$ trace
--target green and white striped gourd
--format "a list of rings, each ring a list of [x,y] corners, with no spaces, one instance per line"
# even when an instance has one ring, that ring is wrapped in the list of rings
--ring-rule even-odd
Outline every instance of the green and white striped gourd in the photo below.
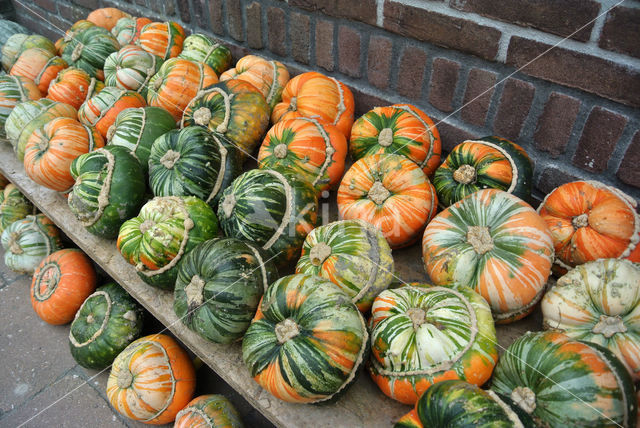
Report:
[[[100,80],[104,80],[104,74],[103,70],[105,61],[110,54],[119,50],[120,46],[116,39],[109,31],[104,28],[94,25],[77,32],[73,36],[64,47],[61,56],[70,66],[82,69],[88,73],[91,77],[95,77]]]
[[[41,261],[52,253],[62,248],[62,244],[59,230],[52,221],[42,214],[36,215],[29,215],[25,218],[17,221],[8,226],[2,233],[0,240],[5,253],[4,258],[5,265],[14,272],[32,274]]]
[[[136,91],[146,98],[148,84],[150,79],[159,69],[163,62],[160,58],[135,45],[128,45],[123,47],[117,52],[110,54],[107,58],[104,64],[105,84],[108,86],[114,86],[124,89]]]
[[[35,48],[42,48],[56,55],[57,53],[54,43],[42,35],[36,34],[30,34],[19,33],[13,35],[7,39],[6,43],[2,44],[2,67],[6,72],[10,71],[12,66],[17,60],[22,52],[28,49]]]
[[[196,427],[207,428],[245,428],[237,411],[231,402],[223,396],[215,394],[216,395],[205,395],[197,397],[190,401],[187,406],[178,413],[175,420],[174,428],[192,428]]]
[[[203,63],[209,65],[216,73],[219,76],[231,66],[232,60],[232,56],[230,50],[221,43],[203,34],[195,33],[185,38],[182,51],[177,57],[180,58]]]
[[[14,184],[10,183],[0,192],[0,234],[11,224],[16,221],[24,219],[28,214],[35,214],[35,208],[29,199],[22,194]]]
[[[33,81],[27,78],[19,76],[4,75],[0,77],[0,137],[5,137],[5,132],[4,125],[9,115],[16,105],[31,100],[39,100],[42,96],[40,91]]]

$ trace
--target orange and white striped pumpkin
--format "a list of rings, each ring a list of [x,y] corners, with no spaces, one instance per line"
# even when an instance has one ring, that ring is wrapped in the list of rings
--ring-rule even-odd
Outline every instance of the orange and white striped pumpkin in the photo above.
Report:
[[[46,95],[51,81],[55,78],[60,71],[68,67],[67,61],[45,49],[39,48],[32,48],[24,51],[11,68],[10,74],[16,76],[22,76],[33,80],[42,94]]]
[[[105,86],[103,82],[91,76],[85,71],[81,69],[73,67],[69,67],[59,72],[55,79],[50,82],[47,98],[56,101],[62,102],[70,105],[77,109],[86,101],[101,91]]]
[[[146,25],[141,29],[139,38],[134,42],[148,52],[153,54],[165,60],[178,56],[182,50],[185,37],[185,31],[183,27],[176,22],[170,21],[168,22],[153,22]]]

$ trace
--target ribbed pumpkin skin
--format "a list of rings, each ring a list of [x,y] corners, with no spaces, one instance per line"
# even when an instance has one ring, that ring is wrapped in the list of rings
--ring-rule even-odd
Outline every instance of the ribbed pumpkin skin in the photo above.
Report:
[[[457,290],[440,287],[414,286],[407,285],[398,289],[386,290],[379,294],[372,306],[370,323],[372,354],[368,368],[372,378],[386,395],[405,404],[415,404],[422,393],[435,383],[449,379],[460,379],[476,385],[481,385],[489,379],[498,357],[496,333],[489,306],[481,296],[467,287],[461,287]]]
[[[7,72],[9,72],[16,61],[25,50],[33,48],[41,48],[55,55],[57,54],[56,48],[52,42],[44,36],[37,34],[28,35],[28,34],[19,33],[11,36],[2,46],[2,68]]]
[[[441,147],[440,135],[433,122],[425,113],[413,105],[405,104],[397,104],[385,107],[377,107],[362,116],[355,121],[351,130],[350,145],[350,155],[355,160],[377,154],[397,154],[402,155],[418,164],[427,176],[431,176],[440,163]]]
[[[83,70],[73,67],[69,67],[59,72],[55,79],[52,80],[48,89],[47,98],[56,101],[62,102],[70,105],[77,109],[86,101],[101,91],[105,86],[103,82],[91,76]]]
[[[151,147],[156,138],[176,128],[176,124],[171,114],[162,108],[149,106],[150,107],[130,108],[123,110],[118,114],[114,123],[109,129],[107,133],[107,139],[109,145],[121,146],[125,147],[135,154],[145,172],[148,172],[148,163]]]
[[[135,266],[139,276],[150,285],[165,289],[173,289],[175,284],[178,271],[178,262],[197,245],[216,236],[218,232],[218,222],[212,209],[203,201],[195,197],[172,197],[156,197],[143,206],[138,216],[127,221],[121,226],[116,245],[118,249],[127,262]]]
[[[40,48],[31,48],[22,52],[17,60],[11,68],[10,75],[18,76],[22,76],[32,80],[38,87],[41,93],[46,95],[51,81],[55,78],[60,71],[68,67],[67,62],[63,59],[47,50]]]
[[[152,192],[156,196],[195,196],[203,200],[215,208],[222,193],[242,171],[242,167],[239,154],[227,138],[220,134],[214,133],[205,128],[196,126],[192,126],[177,130],[173,130],[157,138],[152,146],[149,159],[149,181]]]
[[[148,52],[153,54],[165,60],[176,57],[182,50],[185,37],[185,32],[182,26],[176,22],[170,21],[168,22],[153,22],[146,25],[141,29],[139,38],[134,42]]]
[[[453,287],[469,286],[482,295],[488,301],[497,322],[508,323],[527,316],[542,296],[553,259],[553,249],[550,232],[545,223],[527,203],[508,193],[494,189],[484,189],[468,196],[437,215],[428,225],[423,236],[423,258],[427,272],[434,284]]]
[[[595,344],[571,339],[564,334],[552,332],[528,332],[510,345],[499,361],[494,372],[491,389],[500,394],[511,398],[519,404],[523,392],[535,394],[535,407],[531,415],[538,426],[547,426],[552,428],[575,427],[636,426],[637,410],[637,403],[631,378],[624,367],[614,355],[607,349]]]
[[[109,283],[100,287],[84,301],[76,313],[70,327],[69,338],[69,345],[72,356],[80,365],[86,368],[100,370],[108,367],[122,350],[141,335],[143,326],[144,310],[121,286],[115,283]]]
[[[195,33],[187,37],[184,41],[183,50],[177,57],[195,62],[200,62],[210,66],[216,73],[218,77],[230,67],[232,63],[232,56],[230,50],[221,43],[203,34]]]
[[[115,26],[119,19],[124,18],[129,18],[132,16],[127,13],[116,8],[110,7],[102,8],[94,10],[87,15],[87,20],[107,30],[111,31],[114,26]]]
[[[4,125],[8,117],[15,106],[23,102],[40,99],[42,95],[36,85],[29,79],[19,76],[6,76],[0,76],[0,136],[4,137],[5,134]]]
[[[155,75],[151,78],[147,92],[147,100],[149,105],[165,108],[174,118],[176,122],[181,120],[183,112],[189,103],[196,95],[203,88],[218,82],[218,78],[213,69],[207,65],[179,58],[173,58],[166,61]]]
[[[5,265],[10,269],[16,272],[31,274],[45,257],[56,251],[62,247],[59,230],[50,219],[41,214],[35,215],[27,215],[24,219],[16,221],[4,229],[0,238],[5,253],[4,258]]]
[[[27,35],[31,33],[31,31],[25,27],[18,23],[10,20],[4,19],[0,19],[0,27],[2,30],[0,33],[0,46],[1,46],[7,43],[11,37],[17,34],[23,35]]]
[[[99,93],[84,103],[78,111],[78,117],[79,121],[87,125],[94,126],[104,138],[107,138],[108,131],[111,125],[113,125],[118,114],[125,109],[133,107],[146,107],[145,99],[137,92],[115,87],[107,86]]]
[[[131,419],[154,425],[162,425],[173,421],[180,410],[185,407],[192,398],[195,388],[195,370],[188,355],[172,337],[161,334],[155,334],[140,338],[128,345],[114,360],[107,384],[107,395],[112,406],[122,415]]]
[[[62,249],[51,254],[40,263],[34,272],[30,290],[31,302],[34,310],[43,321],[53,325],[63,325],[72,321],[76,313],[87,297],[93,293],[96,287],[96,272],[90,259],[81,251],[77,249]]]
[[[80,156],[73,161],[70,170],[75,183],[69,195],[68,200],[69,207],[76,217],[89,232],[98,236],[109,239],[117,236],[121,224],[128,219],[135,216],[143,202],[146,188],[144,174],[137,160],[126,148],[115,146],[108,146]]]
[[[224,134],[237,145],[240,151],[245,155],[250,155],[261,140],[267,129],[269,122],[269,108],[262,94],[250,83],[236,79],[231,79],[217,84],[208,88],[190,102],[184,112],[181,124],[183,126],[198,125],[207,127],[211,130]]]
[[[282,94],[282,101],[273,108],[271,119],[273,123],[283,120],[301,116],[308,117],[318,116],[325,121],[337,127],[348,138],[354,119],[354,101],[353,94],[347,86],[332,77],[328,77],[318,72],[308,72],[296,76],[287,83]]]
[[[104,73],[102,70],[106,59],[110,54],[119,50],[120,46],[115,38],[105,29],[101,27],[93,25],[74,32],[73,37],[64,47],[62,54],[62,58],[71,66],[82,69],[88,73],[91,77],[95,77],[100,80],[104,80]]]
[[[468,195],[482,189],[491,188],[506,191],[513,194],[526,201],[530,201],[533,168],[532,161],[522,147],[508,140],[493,136],[482,138],[478,140],[468,140],[456,146],[436,172],[433,181],[437,191],[439,200],[442,205],[447,207]]]
[[[640,380],[640,326],[637,321],[640,317],[640,295],[638,288],[640,281],[640,266],[626,260],[608,259],[601,259],[577,266],[559,279],[553,287],[547,291],[541,303],[543,315],[543,326],[547,329],[563,332],[571,338],[592,342],[607,348],[615,354],[626,367],[634,381]]]
[[[256,243],[269,253],[279,267],[283,267],[299,257],[301,247],[306,236],[315,226],[317,221],[318,203],[314,190],[310,185],[294,176],[271,170],[251,170],[237,177],[225,191],[219,203],[217,213],[225,236],[251,241]]]
[[[82,124],[73,118],[56,118],[35,130],[27,142],[25,148],[24,166],[26,174],[37,183],[50,189],[62,192],[69,190],[73,185],[75,181],[70,172],[71,162],[79,156],[104,146],[104,140],[96,129]]]
[[[347,142],[343,134],[334,126],[312,119],[302,117],[278,122],[269,130],[260,148],[258,156],[259,168],[268,168],[297,175],[312,185],[320,196],[323,191],[336,188],[344,172],[345,162],[347,151]]]
[[[385,154],[365,157],[354,163],[344,176],[338,191],[337,204],[342,219],[362,219],[380,228],[392,249],[401,248],[414,243],[419,237],[425,226],[435,214],[437,203],[435,190],[424,173],[417,164],[400,155]]]
[[[262,94],[271,109],[282,100],[282,92],[285,86],[290,79],[288,70],[281,62],[267,59],[254,55],[246,55],[237,62],[236,66],[223,73],[220,77],[221,81],[232,79],[238,79],[247,81],[257,88]]]
[[[28,198],[23,195],[13,183],[8,183],[0,193],[0,234],[10,225],[14,222],[23,219],[30,214],[35,214],[35,208]]]
[[[251,325],[245,334],[242,345],[243,359],[252,377],[264,388],[276,397],[286,402],[305,403],[326,401],[348,386],[355,377],[364,359],[368,345],[368,334],[361,314],[345,293],[332,283],[316,276],[299,274],[286,276],[273,283],[266,291]]]
[[[565,269],[601,258],[621,258],[640,263],[640,247],[637,243],[640,239],[640,217],[636,211],[637,203],[629,196],[615,188],[595,181],[577,181],[562,185],[551,192],[539,207],[538,212],[551,230],[556,254],[556,263]]]
[[[230,343],[242,337],[254,316],[261,298],[268,285],[279,277],[274,262],[269,260],[265,253],[256,245],[233,238],[211,239],[198,245],[184,257],[180,264],[174,292],[174,310],[179,319],[189,328],[208,340],[218,343]]]
[[[132,45],[128,45],[113,53],[107,57],[104,65],[105,83],[108,86],[115,86],[121,88],[136,91],[146,98],[148,83],[152,76],[156,74],[162,64],[162,60],[154,55],[147,52],[139,46]]]
[[[356,219],[339,221],[320,226],[314,229],[307,235],[302,248],[302,254],[296,266],[296,273],[312,274],[320,276],[334,283],[347,293],[362,312],[368,311],[375,297],[390,285],[393,279],[394,263],[390,247],[379,229],[362,220]]]
[[[122,47],[134,43],[139,37],[140,32],[144,26],[152,22],[149,18],[143,17],[134,18],[130,17],[122,17],[116,22],[115,26],[111,29],[111,33]]]
[[[85,20],[78,20],[66,31],[64,36],[56,41],[55,45],[58,55],[62,57],[64,50],[71,40],[73,40],[76,36],[84,31],[89,28],[96,27],[95,23]]]
[[[177,414],[173,428],[215,427],[213,428],[245,428],[238,413],[232,403],[223,396],[217,395],[205,395],[194,398],[188,405]]]

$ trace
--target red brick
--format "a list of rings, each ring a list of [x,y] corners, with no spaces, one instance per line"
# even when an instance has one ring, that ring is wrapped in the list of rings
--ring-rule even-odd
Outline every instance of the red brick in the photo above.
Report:
[[[87,15],[87,12],[78,6],[59,2],[58,5],[58,11],[61,17],[67,20],[72,22],[72,23],[82,19],[85,19]],[[62,28],[65,32],[68,28],[68,27],[66,28]]]
[[[195,18],[198,27],[203,28],[208,28],[208,22],[207,15],[204,10],[207,10],[207,0],[192,0],[193,8],[193,14]]]
[[[640,130],[635,133],[635,134],[631,143],[627,149],[623,159],[617,171],[617,177],[622,181],[627,184],[640,188]]]
[[[549,50],[553,46],[535,41],[513,36],[510,41],[507,58],[507,64],[517,67],[527,74],[567,86],[581,89],[621,103],[636,107],[640,106],[640,70],[631,68],[594,56],[557,47]]]
[[[609,159],[622,133],[627,122],[627,118],[616,113],[604,109],[600,107],[595,107],[590,113],[581,135],[576,152],[572,161],[575,166],[593,172],[601,172],[606,170]]]
[[[333,51],[334,29],[334,25],[331,21],[323,20],[318,20],[316,23],[315,34],[316,64],[328,71],[334,71],[334,55]]]
[[[555,166],[548,166],[541,174],[536,188],[546,195],[558,187],[564,184],[582,179],[582,178],[569,173],[563,168],[559,168]]]
[[[340,18],[352,19],[364,22],[372,25],[376,25],[376,12],[377,14],[376,0],[289,0],[288,3],[291,6],[295,6],[306,10],[315,11],[320,11],[322,14]]]
[[[501,32],[496,29],[477,24],[472,21],[448,16],[434,12],[386,0],[384,4],[384,28],[395,33],[449,48],[473,54],[485,59],[493,60],[497,53]]]
[[[518,138],[520,134],[522,126],[529,112],[534,95],[535,87],[528,83],[518,79],[508,78],[505,83],[496,117],[494,121],[494,132],[499,136],[509,139],[514,140]]]
[[[429,94],[429,101],[433,106],[442,111],[447,112],[453,111],[453,107],[452,103],[458,79],[460,66],[458,62],[449,60],[444,58],[437,58],[433,61]]]
[[[262,15],[261,4],[255,1],[246,7],[247,31],[247,43],[250,48],[255,49],[263,49],[262,30]]]
[[[191,19],[189,0],[177,0],[177,4],[181,20],[186,23],[190,23]]]
[[[522,26],[536,28],[546,32],[555,34],[565,37],[572,35],[571,38],[582,41],[588,41],[593,27],[592,21],[597,17],[600,9],[600,4],[593,0],[514,0],[506,1],[484,0],[452,1],[450,6],[463,11],[476,13],[510,23],[514,23]],[[580,29],[587,24],[586,28]]]
[[[419,99],[421,96],[424,73],[427,57],[426,53],[420,48],[410,46],[405,48],[400,59],[397,87],[397,91],[399,94],[412,99]]]
[[[209,13],[211,26],[211,30],[216,34],[220,35],[224,35],[223,12],[223,0],[209,0]]]
[[[554,91],[550,96],[545,105],[544,110],[538,121],[534,137],[536,148],[541,151],[550,153],[554,158],[565,152],[565,149],[570,137],[581,103],[578,99]]]
[[[361,41],[361,37],[359,31],[353,28],[345,26],[340,26],[338,32],[338,68],[340,72],[352,77],[360,77]]]
[[[283,9],[275,7],[271,7],[267,10],[268,42],[269,50],[272,52],[282,56],[286,56],[286,30],[285,13]]]
[[[244,37],[242,25],[242,8],[240,0],[226,0],[226,12],[227,26],[229,34],[232,38],[238,41],[244,41]]]
[[[176,10],[175,5],[173,2],[163,2],[164,12],[166,18],[168,18],[174,15],[175,15]],[[211,3],[211,1],[203,0],[205,2]],[[150,2],[150,4],[154,4],[156,2]]]
[[[640,9],[634,8],[616,7],[607,14],[606,20],[599,41],[599,46],[605,49],[637,57],[640,57]]]
[[[35,4],[45,10],[52,12],[56,12],[56,4],[54,0],[34,0]]]
[[[73,4],[74,3],[87,9],[92,10],[98,9],[100,6],[98,0],[73,0]]]
[[[295,60],[300,63],[309,64],[310,50],[310,20],[308,16],[300,13],[292,12],[290,15],[290,35],[292,55]]]
[[[464,106],[461,110],[461,115],[462,119],[469,123],[480,126],[484,126],[492,96],[494,92],[494,87],[497,77],[496,73],[474,67],[469,73],[467,80],[467,85],[464,96],[463,105]]]
[[[367,54],[368,55],[367,74],[369,83],[380,89],[386,89],[389,85],[391,61],[392,59],[392,50],[393,44],[392,40],[384,36],[371,36],[369,42]]]
[[[480,135],[468,132],[462,129],[444,122],[440,122],[436,121],[435,123],[440,135],[442,143],[442,150],[447,153],[451,152],[454,147],[466,140],[472,140],[480,137]]]

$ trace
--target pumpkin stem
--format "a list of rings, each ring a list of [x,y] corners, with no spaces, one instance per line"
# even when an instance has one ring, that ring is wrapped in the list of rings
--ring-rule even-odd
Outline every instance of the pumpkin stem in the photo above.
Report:
[[[196,124],[202,126],[207,126],[209,123],[211,119],[212,114],[210,109],[206,107],[199,107],[193,114],[193,119]]]
[[[585,212],[583,214],[573,217],[572,222],[573,227],[577,230],[577,229],[588,226],[589,224],[588,220],[588,216]]]
[[[148,219],[144,221],[139,227],[140,232],[144,234],[155,225],[155,222],[152,220]]]
[[[520,407],[529,414],[533,413],[536,408],[536,395],[530,388],[526,387],[516,387],[511,394],[511,399]]]
[[[188,306],[192,307],[196,306],[197,307],[201,306],[204,300],[203,291],[205,285],[205,281],[197,275],[194,275],[189,283],[184,290],[186,294]]]
[[[157,90],[161,87],[163,82],[161,78],[159,77],[154,81],[153,86],[154,91],[159,91]]]
[[[592,333],[597,334],[601,334],[605,336],[605,338],[609,338],[613,336],[617,333],[623,333],[627,331],[627,328],[624,323],[622,319],[619,315],[614,316],[600,315],[600,319],[598,323],[591,329]]]
[[[172,169],[177,161],[180,159],[180,153],[176,151],[170,149],[164,154],[160,160],[160,162],[164,167],[168,169]]]
[[[84,45],[82,43],[78,43],[72,52],[71,59],[71,60],[75,62],[76,61],[79,59],[82,53]]]
[[[411,320],[412,321],[414,330],[417,330],[420,326],[426,322],[426,313],[423,309],[419,308],[409,308],[406,313]]]
[[[234,195],[230,194],[226,196],[222,202],[222,207],[225,217],[225,218],[229,218],[231,215],[236,204],[236,199]]]
[[[393,142],[393,131],[392,129],[387,127],[381,130],[378,137],[378,144],[383,147],[389,147]]]
[[[131,310],[128,310],[123,316],[123,318],[129,321],[134,322],[138,319],[137,318],[135,311]]]
[[[468,164],[464,164],[457,169],[453,174],[453,179],[457,182],[465,185],[476,181],[476,171],[474,167]]]
[[[15,232],[10,235],[9,241],[9,245],[8,246],[11,253],[20,255],[24,253],[24,251],[18,243],[17,241],[19,237],[18,233]]]
[[[116,128],[115,123],[108,128],[107,135],[107,140],[108,142],[111,141],[116,131]]]
[[[274,154],[276,158],[281,159],[285,158],[287,154],[288,148],[286,144],[278,144],[274,149]]]
[[[275,332],[278,343],[282,345],[292,338],[296,337],[300,333],[299,328],[295,321],[289,318],[288,318],[276,324],[275,328]]]
[[[314,266],[320,266],[332,253],[332,248],[324,242],[319,242],[310,249],[309,255],[311,262]]]
[[[118,388],[122,389],[126,389],[130,387],[133,381],[133,376],[131,372],[126,368],[122,368],[118,374],[117,379],[117,384]]]
[[[384,204],[384,202],[391,194],[388,189],[385,188],[381,181],[375,181],[368,193],[368,198],[378,205]]]
[[[489,232],[489,228],[485,226],[469,226],[467,233],[467,242],[473,247],[475,251],[478,255],[482,255],[494,248],[493,240]]]
[[[91,324],[95,322],[95,320],[92,314],[89,314],[86,318],[86,322],[87,324]]]
[[[290,101],[290,104],[288,110],[292,111],[296,111],[297,109],[297,97],[292,97]]]
[[[42,138],[38,143],[38,146],[41,151],[46,151],[49,147],[49,142],[46,138]]]

